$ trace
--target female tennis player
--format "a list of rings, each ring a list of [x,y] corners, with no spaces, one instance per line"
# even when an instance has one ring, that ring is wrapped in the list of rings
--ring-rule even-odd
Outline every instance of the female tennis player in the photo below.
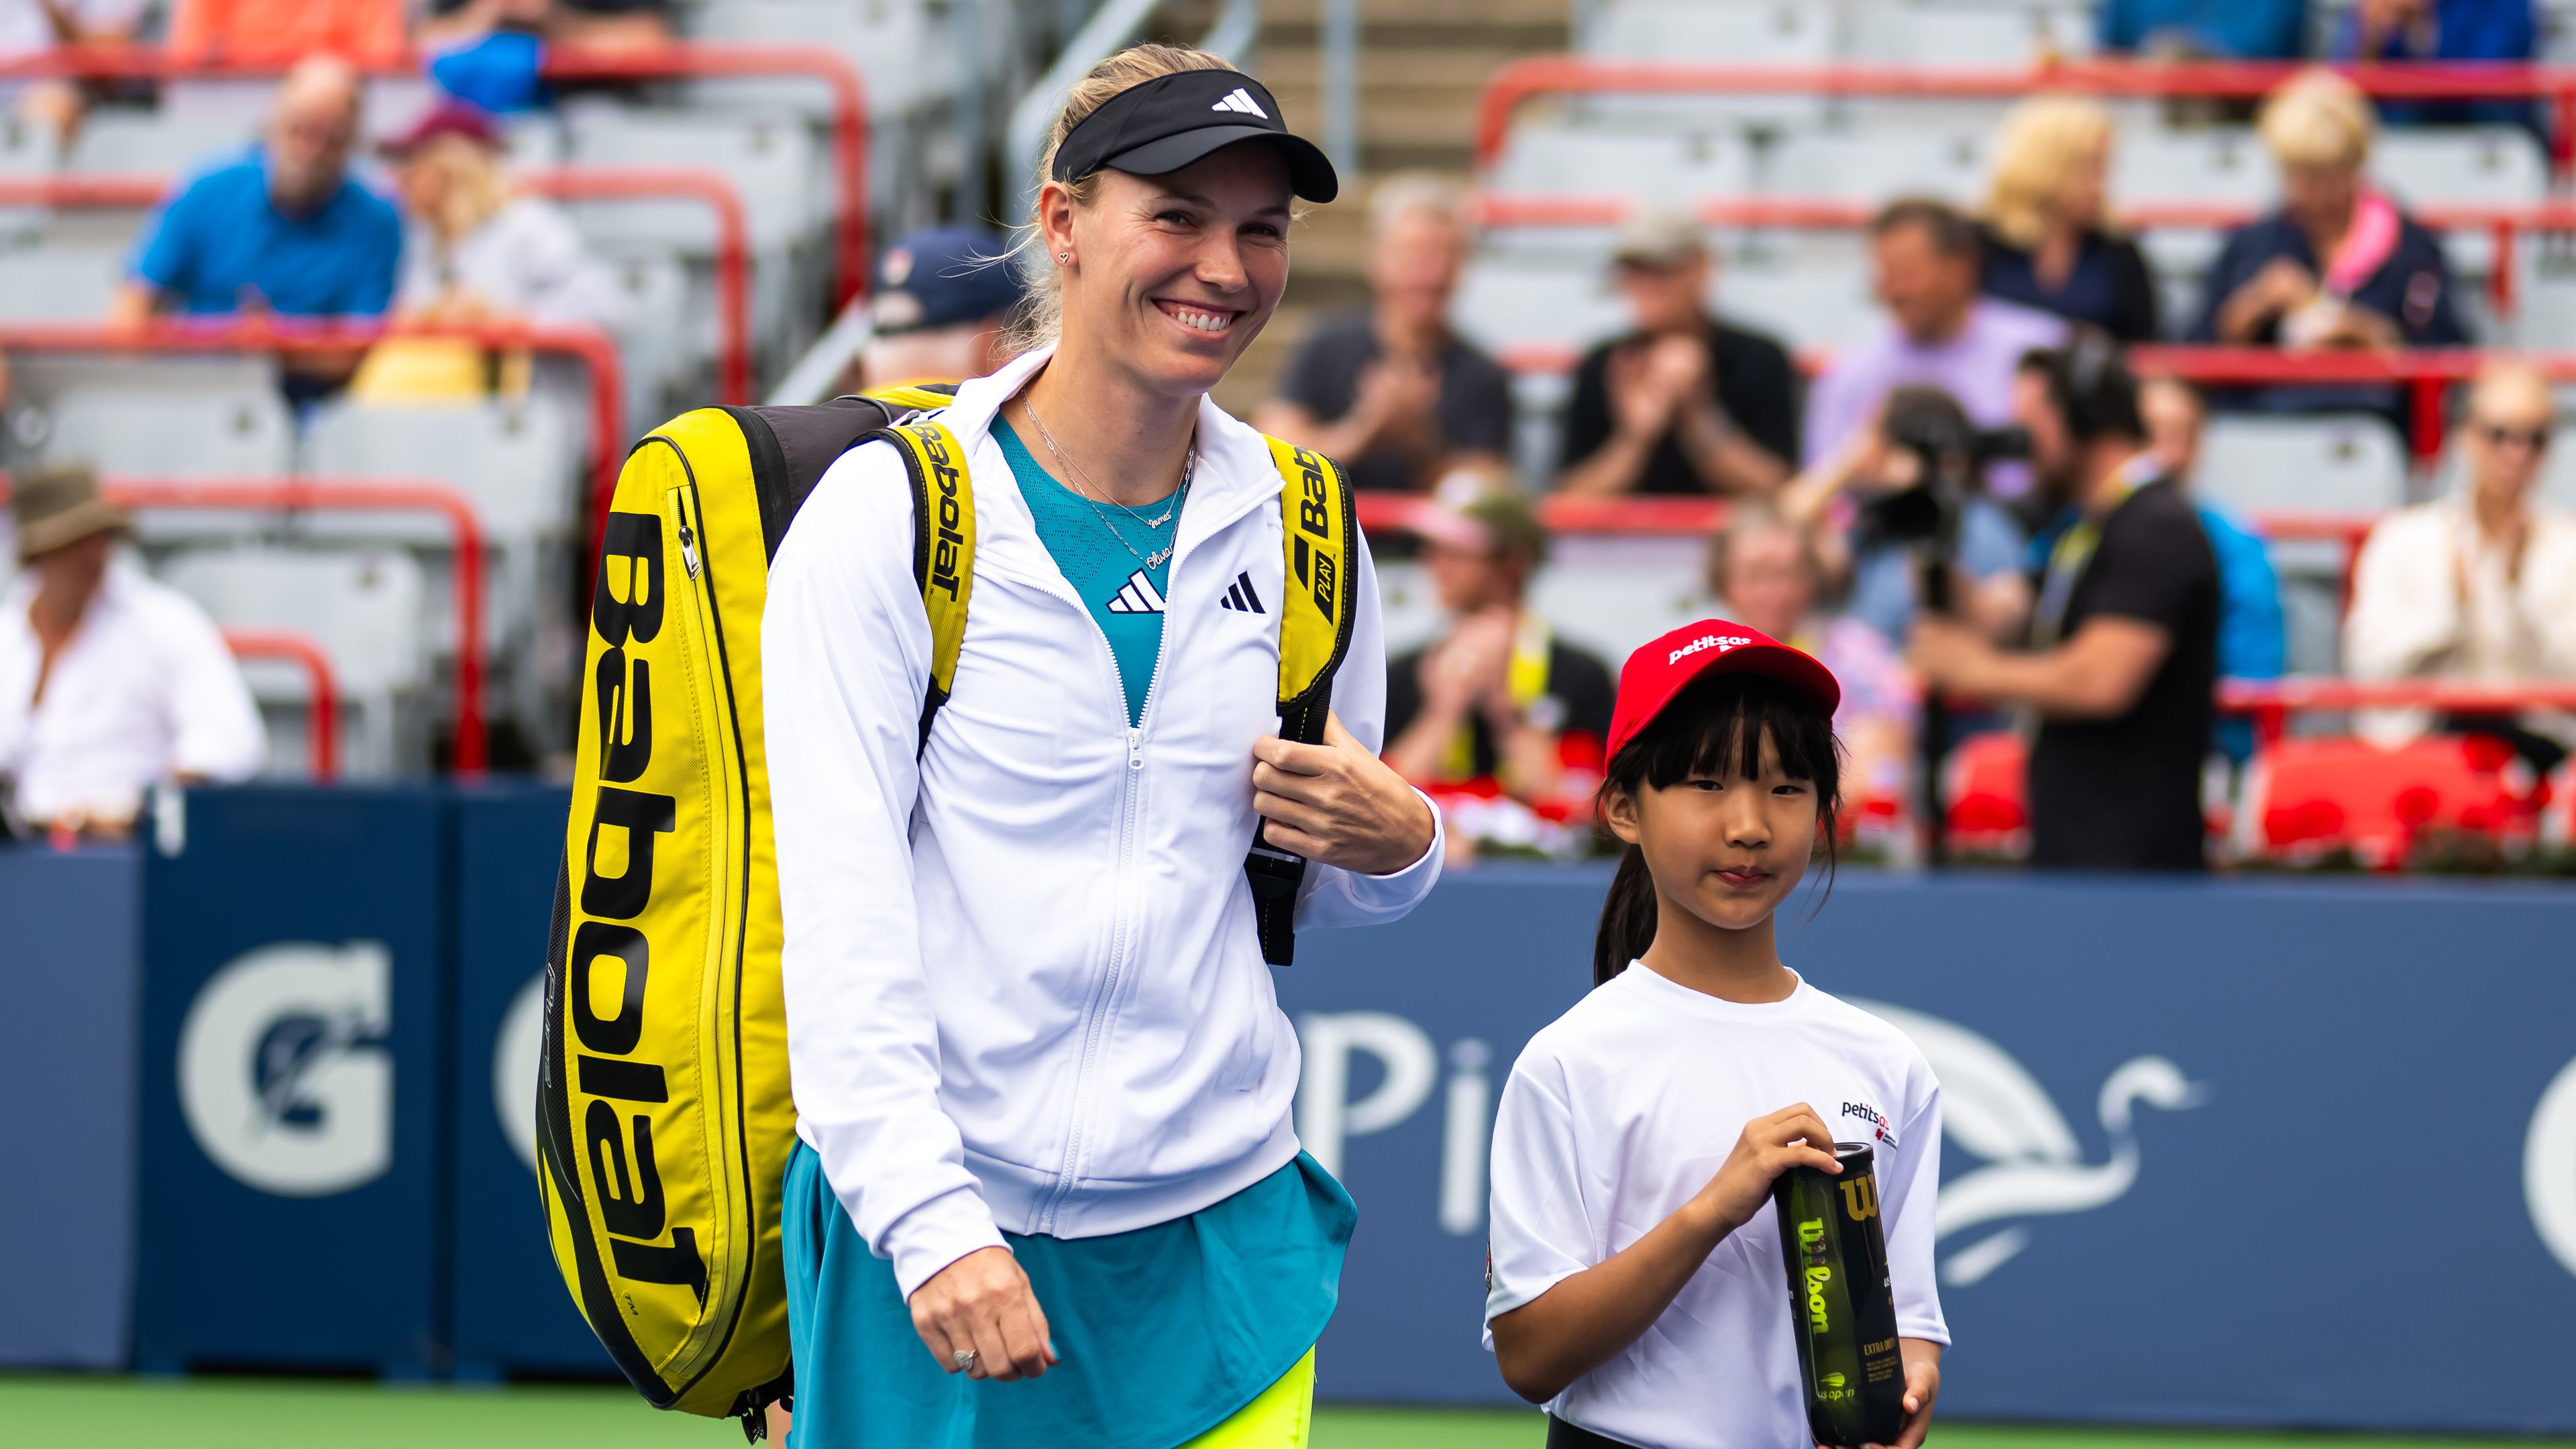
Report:
[[[1773,920],[1818,851],[1832,852],[1840,770],[1831,723],[1840,688],[1817,660],[1740,625],[1711,619],[1641,647],[1622,669],[1601,799],[1603,820],[1626,845],[1595,942],[1595,989],[1523,1050],[1499,1099],[1492,1162],[1488,1342],[1510,1387],[1549,1409],[1551,1449],[1727,1449],[1811,1444],[1792,1334],[1784,1259],[1768,1194],[1780,1172],[1803,1164],[1834,1172],[1836,1138],[1873,1145],[1905,1377],[1905,1427],[1894,1449],[1917,1449],[1927,1432],[1947,1340],[1930,1261],[1940,1132],[1938,1089],[1927,1062],[1898,1029],[1805,983],[1776,953]]]
[[[1385,671],[1374,573],[1362,553],[1353,632],[1325,744],[1276,739],[1282,484],[1265,441],[1206,397],[1271,316],[1287,281],[1292,205],[1334,196],[1334,171],[1258,82],[1195,50],[1144,45],[1106,60],[1073,89],[1044,161],[1032,221],[1045,272],[1033,309],[1041,346],[961,390],[942,418],[967,449],[978,531],[968,628],[950,700],[919,739],[932,642],[912,572],[913,526],[901,461],[888,445],[858,448],[828,471],[775,558],[763,634],[790,1065],[801,1140],[786,1177],[785,1234],[798,1445],[1285,1449],[1305,1443],[1315,1339],[1331,1313],[1354,1208],[1339,1185],[1299,1149],[1290,1118],[1300,1056],[1261,952],[1243,861],[1254,834],[1308,859],[1302,925],[1358,924],[1397,918],[1430,890],[1441,858],[1437,812],[1379,760]]]

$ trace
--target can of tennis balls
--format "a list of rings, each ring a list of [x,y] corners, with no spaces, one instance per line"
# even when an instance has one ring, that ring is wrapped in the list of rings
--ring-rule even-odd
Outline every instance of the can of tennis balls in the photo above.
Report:
[[[1808,1166],[1783,1172],[1772,1187],[1790,1291],[1792,1325],[1810,1428],[1818,1444],[1829,1446],[1893,1445],[1903,1428],[1904,1378],[1871,1149],[1867,1143],[1836,1143],[1839,1176]]]

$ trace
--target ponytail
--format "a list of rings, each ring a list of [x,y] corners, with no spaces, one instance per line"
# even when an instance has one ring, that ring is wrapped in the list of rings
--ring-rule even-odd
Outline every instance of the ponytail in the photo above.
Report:
[[[1657,895],[1640,846],[1631,843],[1625,847],[1605,902],[1595,939],[1594,985],[1605,984],[1643,954],[1654,938],[1658,919]]]
[[[1707,676],[1689,686],[1608,761],[1596,803],[1596,818],[1604,821],[1613,795],[1636,796],[1647,788],[1667,789],[1696,773],[1722,774],[1730,767],[1747,778],[1759,774],[1760,746],[1767,735],[1789,777],[1813,782],[1819,806],[1818,846],[1824,858],[1827,893],[1837,864],[1841,757],[1830,716],[1794,689],[1758,675],[1732,673]],[[1606,984],[1646,951],[1656,937],[1659,897],[1640,846],[1628,843],[1622,853],[1595,936],[1594,985]]]

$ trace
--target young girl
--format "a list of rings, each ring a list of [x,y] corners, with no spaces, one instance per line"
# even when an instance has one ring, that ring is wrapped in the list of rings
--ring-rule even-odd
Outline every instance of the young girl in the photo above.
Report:
[[[1915,1449],[1927,1432],[1947,1336],[1930,1269],[1940,1130],[1937,1086],[1925,1059],[1897,1029],[1808,985],[1775,954],[1773,919],[1820,847],[1831,856],[1839,769],[1830,723],[1840,689],[1816,660],[1737,624],[1707,620],[1639,648],[1622,672],[1601,799],[1605,822],[1627,846],[1599,926],[1593,993],[1529,1042],[1501,1095],[1493,1152],[1487,1341],[1509,1386],[1551,1413],[1550,1448],[1774,1449],[1811,1444],[1796,1361],[1782,1252],[1769,1195],[1775,1177],[1802,1164],[1833,1172],[1836,1138],[1873,1146],[1906,1376],[1906,1426],[1894,1449]]]

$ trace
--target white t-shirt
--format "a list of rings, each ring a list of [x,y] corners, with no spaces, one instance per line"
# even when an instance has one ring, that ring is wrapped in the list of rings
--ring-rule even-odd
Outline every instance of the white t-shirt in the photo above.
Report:
[[[1491,1161],[1489,1322],[1632,1244],[1698,1193],[1718,1171],[1749,1120],[1804,1101],[1823,1116],[1839,1140],[1872,1143],[1900,1336],[1949,1342],[1932,1273],[1933,1209],[1939,1174],[1939,1089],[1926,1059],[1897,1028],[1805,983],[1779,1003],[1741,1004],[1710,997],[1635,963],[1530,1040],[1500,1096]],[[1553,1416],[1646,1449],[1803,1449],[1811,1444],[1800,1389],[1776,1214],[1767,1205],[1715,1249],[1653,1326],[1623,1353],[1576,1381],[1546,1406]]]

